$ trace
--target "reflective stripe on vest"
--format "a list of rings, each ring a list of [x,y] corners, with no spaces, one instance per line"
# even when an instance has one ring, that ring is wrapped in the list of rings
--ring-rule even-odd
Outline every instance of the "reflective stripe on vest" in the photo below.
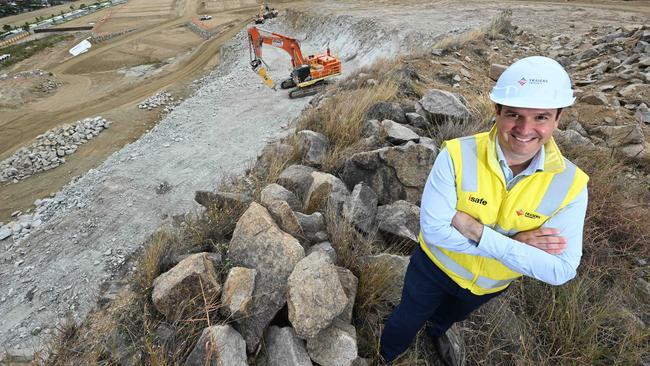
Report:
[[[496,155],[496,128],[489,132],[445,142],[454,166],[457,200],[456,209],[464,211],[509,238],[519,232],[538,228],[559,210],[572,201],[587,183],[589,177],[563,157],[552,139],[545,146],[544,170],[523,178],[508,191]],[[426,244],[420,234],[420,245],[434,263],[459,285],[478,295],[496,292],[505,288],[522,274],[514,272],[497,260],[490,258],[454,252],[437,246],[433,243]]]
[[[436,246],[427,247],[433,255],[448,269],[452,271],[456,274],[464,278],[468,281],[472,281],[477,285],[483,288],[492,289],[500,288],[507,285],[513,281],[513,279],[503,280],[496,280],[481,276],[475,277],[471,272],[460,265],[446,255]]]

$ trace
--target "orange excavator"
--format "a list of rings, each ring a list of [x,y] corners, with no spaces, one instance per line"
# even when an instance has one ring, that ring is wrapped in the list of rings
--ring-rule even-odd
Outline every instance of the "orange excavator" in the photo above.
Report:
[[[306,59],[302,54],[299,42],[295,39],[276,33],[259,29],[254,26],[248,29],[251,63],[252,69],[263,78],[266,85],[275,89],[275,84],[268,75],[266,63],[262,59],[262,45],[268,45],[282,49],[290,55],[293,68],[288,79],[281,82],[280,86],[283,90],[293,88],[289,93],[290,98],[298,98],[316,94],[325,88],[326,84],[335,77],[341,75],[341,60],[331,55],[329,47],[325,53],[317,55],[309,55]]]

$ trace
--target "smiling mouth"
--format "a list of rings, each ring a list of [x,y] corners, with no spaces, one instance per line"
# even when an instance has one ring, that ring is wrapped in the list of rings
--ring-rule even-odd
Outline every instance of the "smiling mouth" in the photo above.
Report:
[[[518,137],[513,135],[511,135],[515,140],[519,142],[526,143],[533,141],[535,138],[536,137],[522,138]]]

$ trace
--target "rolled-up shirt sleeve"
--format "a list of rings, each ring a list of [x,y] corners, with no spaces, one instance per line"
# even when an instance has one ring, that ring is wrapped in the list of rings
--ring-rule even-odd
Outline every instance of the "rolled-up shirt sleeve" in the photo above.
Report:
[[[540,249],[533,247],[510,238],[492,229],[488,226],[484,226],[484,230],[477,248],[485,256],[495,258],[512,270],[537,279],[552,285],[560,285],[575,277],[582,254],[583,227],[588,201],[587,187],[585,187],[574,200],[553,216],[542,226],[559,229],[561,235],[567,239],[567,248],[561,255],[552,255]]]
[[[443,148],[437,156],[424,188],[421,204],[420,217],[420,227],[423,239],[427,246],[433,245],[453,251],[472,255],[491,256],[484,251],[478,250],[475,242],[468,239],[452,226],[451,222],[456,212],[457,196],[455,186],[455,174],[452,161],[447,149]]]

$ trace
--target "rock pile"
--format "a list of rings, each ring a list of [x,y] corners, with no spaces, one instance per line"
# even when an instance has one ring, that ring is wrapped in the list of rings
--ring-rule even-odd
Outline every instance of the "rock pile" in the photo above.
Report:
[[[590,123],[580,121],[580,109],[571,116],[566,131],[560,132],[559,139],[571,144],[594,146],[610,149],[614,148],[629,157],[644,162],[650,161],[650,145],[644,138],[645,125],[650,123],[650,111],[648,107],[650,97],[650,26],[632,25],[615,28],[594,27],[583,37],[572,39],[565,37],[554,37],[548,53],[567,66],[573,76],[578,102],[577,106],[586,105],[603,112],[601,117],[595,116],[597,120]]]
[[[109,127],[111,123],[102,117],[85,118],[73,124],[65,124],[36,137],[36,141],[29,146],[20,149],[10,157],[0,163],[0,182],[11,181],[15,183],[39,172],[49,170],[65,163],[65,156],[72,154],[83,144],[97,136],[105,129]]]
[[[51,76],[52,74],[48,72],[38,69],[33,69],[35,70],[31,70],[19,72],[12,74],[4,74],[0,75],[0,81],[2,81],[12,79],[20,79],[36,77],[45,76]]]
[[[64,84],[60,81],[54,78],[48,78],[38,86],[41,92],[48,93],[53,91],[57,89],[63,85]]]
[[[323,134],[307,130],[297,132],[295,141],[302,161],[286,168],[279,176],[277,184],[270,184],[261,191],[261,204],[250,200],[251,195],[220,192],[197,192],[195,200],[206,207],[239,205],[247,208],[234,229],[225,262],[232,266],[225,279],[215,282],[220,264],[213,266],[204,253],[192,255],[153,281],[153,301],[159,312],[171,321],[179,319],[176,309],[191,307],[194,299],[201,299],[207,293],[222,300],[221,313],[231,324],[207,327],[184,365],[219,364],[244,364],[248,354],[256,354],[263,339],[265,344],[263,355],[268,366],[310,365],[314,362],[324,366],[369,364],[358,353],[356,329],[351,323],[359,279],[351,270],[336,265],[337,252],[330,243],[324,213],[330,210],[365,233],[380,232],[388,245],[393,239],[418,241],[419,215],[418,201],[437,151],[431,140],[418,134],[422,130],[407,123],[411,120],[424,125],[436,124],[439,118],[468,118],[467,114],[443,108],[435,100],[450,96],[437,90],[433,90],[420,100],[405,109],[417,111],[419,118],[408,118],[400,105],[375,106],[364,130],[365,138],[373,141],[374,150],[352,155],[345,164],[343,179],[319,170],[330,144]],[[359,272],[360,277],[387,269],[397,274],[386,288],[386,301],[397,304],[408,258],[384,254],[362,258],[363,266],[372,269]],[[254,169],[265,169],[266,154],[292,153],[295,149],[283,140],[267,147]],[[202,282],[202,287],[186,285]]]
[[[168,92],[163,91],[158,93],[137,105],[139,109],[146,109],[150,111],[156,108],[160,107],[164,107],[163,112],[167,113],[173,110],[175,105],[181,102],[182,98],[175,99],[172,95]]]

